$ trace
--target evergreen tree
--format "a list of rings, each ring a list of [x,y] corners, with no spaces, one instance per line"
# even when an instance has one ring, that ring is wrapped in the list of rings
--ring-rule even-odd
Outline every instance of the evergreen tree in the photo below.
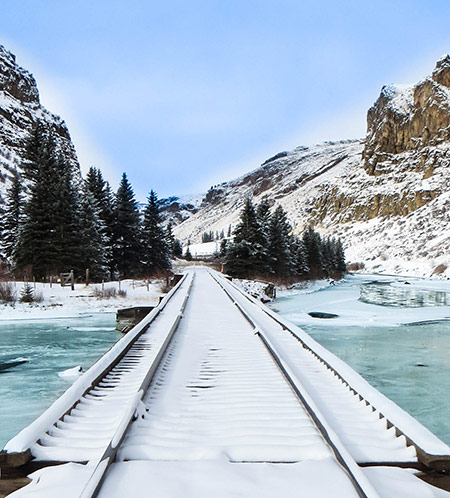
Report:
[[[141,267],[140,222],[140,218],[133,190],[128,180],[127,176],[124,172],[116,195],[114,210],[115,216],[113,249],[114,261],[114,265],[118,272],[120,277],[131,277],[136,276],[139,272]]]
[[[302,240],[306,251],[307,259],[307,263],[310,271],[309,276],[311,278],[321,278],[323,275],[323,268],[322,245],[322,240],[319,233],[317,232],[310,226],[303,234]]]
[[[109,277],[110,275],[106,257],[105,245],[106,241],[104,225],[99,217],[96,202],[92,194],[85,184],[80,211],[80,249],[79,256],[82,268],[89,269],[91,279],[95,281],[100,281]]]
[[[183,250],[182,247],[180,240],[175,238],[174,240],[173,249],[172,253],[173,257],[182,257]]]
[[[115,222],[114,211],[114,195],[108,182],[104,180],[101,172],[98,168],[91,167],[88,172],[86,178],[86,184],[87,188],[94,198],[95,202],[96,213],[100,220],[103,227],[102,230],[104,253],[104,258],[109,270],[109,278],[112,278],[114,271],[113,248],[113,238]]]
[[[166,234],[161,226],[162,220],[160,215],[158,201],[156,193],[152,190],[148,197],[148,202],[144,211],[144,217],[142,229],[142,249],[144,270],[146,275],[154,275],[160,272],[164,272],[170,269],[171,265],[169,257],[169,248],[166,239]]]
[[[34,301],[34,291],[32,286],[28,283],[24,283],[24,286],[21,292],[20,297],[20,302],[31,303]]]
[[[270,269],[272,274],[278,277],[285,278],[291,275],[294,271],[294,259],[291,253],[291,243],[292,245],[291,234],[292,228],[287,219],[287,215],[281,206],[278,206],[270,219],[269,232],[269,245]]]
[[[241,213],[240,222],[235,230],[233,242],[229,246],[225,261],[226,271],[232,275],[239,277],[252,277],[267,274],[269,268],[267,263],[268,259],[267,242],[257,216],[256,211],[250,199],[247,200]]]
[[[21,177],[17,170],[14,170],[13,176],[11,184],[6,193],[6,202],[1,214],[1,248],[3,256],[11,261],[13,258],[18,243],[20,227],[23,221],[23,216],[24,202]]]
[[[77,216],[79,199],[77,189],[72,177],[72,167],[56,154],[54,138],[40,125],[36,125],[27,145],[27,160],[24,166],[24,175],[30,182],[30,197],[24,208],[25,220],[19,235],[19,239],[15,256],[16,268],[23,270],[29,269],[37,277],[43,277],[50,274],[77,268],[78,238],[78,231]]]
[[[59,272],[73,270],[79,274],[83,274],[85,269],[80,259],[81,242],[80,235],[81,228],[80,221],[81,193],[74,181],[72,167],[59,155],[56,160],[56,168],[59,173],[55,186],[56,190],[55,194],[56,200],[54,218],[53,220],[56,232],[56,245],[58,253],[56,261],[56,266]]]
[[[172,223],[169,222],[166,228],[166,233],[165,237],[168,250],[169,256],[170,257],[174,255],[175,238],[173,234],[172,227]],[[158,205],[159,207],[159,202]]]
[[[310,271],[308,264],[308,257],[307,252],[302,239],[298,237],[294,237],[292,241],[291,251],[294,259],[294,271],[296,276],[301,279],[306,279]]]

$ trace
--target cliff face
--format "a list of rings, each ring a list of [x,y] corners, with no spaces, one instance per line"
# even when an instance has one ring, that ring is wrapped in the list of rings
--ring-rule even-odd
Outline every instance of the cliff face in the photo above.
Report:
[[[413,86],[384,86],[374,106],[369,109],[367,117],[367,133],[364,154],[364,161],[367,172],[372,175],[382,174],[388,169],[394,168],[397,162],[397,155],[404,152],[411,151],[420,152],[422,167],[425,163],[431,168],[429,151],[426,147],[438,145],[450,140],[450,55],[439,60],[431,76]],[[433,164],[439,164],[441,158],[437,157]]]
[[[24,154],[24,146],[27,138],[35,123],[39,121],[44,123],[52,129],[60,152],[73,166],[79,174],[79,166],[75,150],[70,138],[69,132],[65,123],[60,117],[53,114],[41,106],[36,81],[30,73],[17,65],[15,56],[0,45],[0,201],[6,190],[11,176],[11,172],[16,168],[20,170]]]
[[[229,225],[236,225],[244,198],[251,196],[257,203],[266,197],[272,204],[280,204],[287,211],[295,232],[300,232],[310,223],[324,233],[342,237],[349,262],[363,262],[369,270],[420,274],[430,276],[437,268],[450,278],[450,150],[450,56],[439,60],[431,76],[412,86],[396,86],[384,87],[374,106],[368,110],[366,140],[328,143],[312,147],[302,147],[275,155],[256,170],[236,180],[224,183],[210,190],[204,198],[199,211],[175,228],[176,236],[198,242],[203,231],[227,231]]]

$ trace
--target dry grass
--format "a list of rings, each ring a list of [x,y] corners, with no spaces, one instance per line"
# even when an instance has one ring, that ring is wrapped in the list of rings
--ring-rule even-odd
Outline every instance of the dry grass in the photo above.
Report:
[[[102,290],[103,289],[94,288],[93,292],[93,296],[99,299],[105,299],[116,298],[117,296],[117,292],[115,288],[110,287]],[[126,295],[126,291],[118,291],[121,292],[125,292]]]
[[[14,303],[17,299],[17,294],[15,289],[12,283],[10,282],[0,282],[0,302],[7,303]]]

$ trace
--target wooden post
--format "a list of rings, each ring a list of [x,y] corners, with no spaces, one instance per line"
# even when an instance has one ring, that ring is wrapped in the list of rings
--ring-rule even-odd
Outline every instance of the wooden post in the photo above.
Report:
[[[121,282],[119,278],[118,282],[119,292],[121,291]]]
[[[52,288],[53,281],[53,277],[51,274],[50,279],[50,288]]]
[[[36,279],[34,275],[33,278],[33,288],[36,289]]]
[[[104,280],[102,280],[102,293],[104,290]]]
[[[70,273],[71,285],[71,289],[73,292],[74,288],[74,273],[72,269]]]
[[[147,291],[149,291],[149,279],[147,279],[146,283]]]
[[[88,267],[86,270],[86,286],[88,286],[90,282],[90,272]]]

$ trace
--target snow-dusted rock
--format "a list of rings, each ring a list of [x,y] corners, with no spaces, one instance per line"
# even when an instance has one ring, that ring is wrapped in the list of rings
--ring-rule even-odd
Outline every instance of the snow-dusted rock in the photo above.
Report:
[[[38,121],[44,123],[52,129],[59,150],[65,158],[79,172],[79,166],[77,156],[66,125],[64,121],[41,106],[36,82],[32,75],[17,64],[15,56],[0,45],[0,204],[9,183],[13,169],[20,170],[24,157],[24,148],[25,142],[34,124]]]

